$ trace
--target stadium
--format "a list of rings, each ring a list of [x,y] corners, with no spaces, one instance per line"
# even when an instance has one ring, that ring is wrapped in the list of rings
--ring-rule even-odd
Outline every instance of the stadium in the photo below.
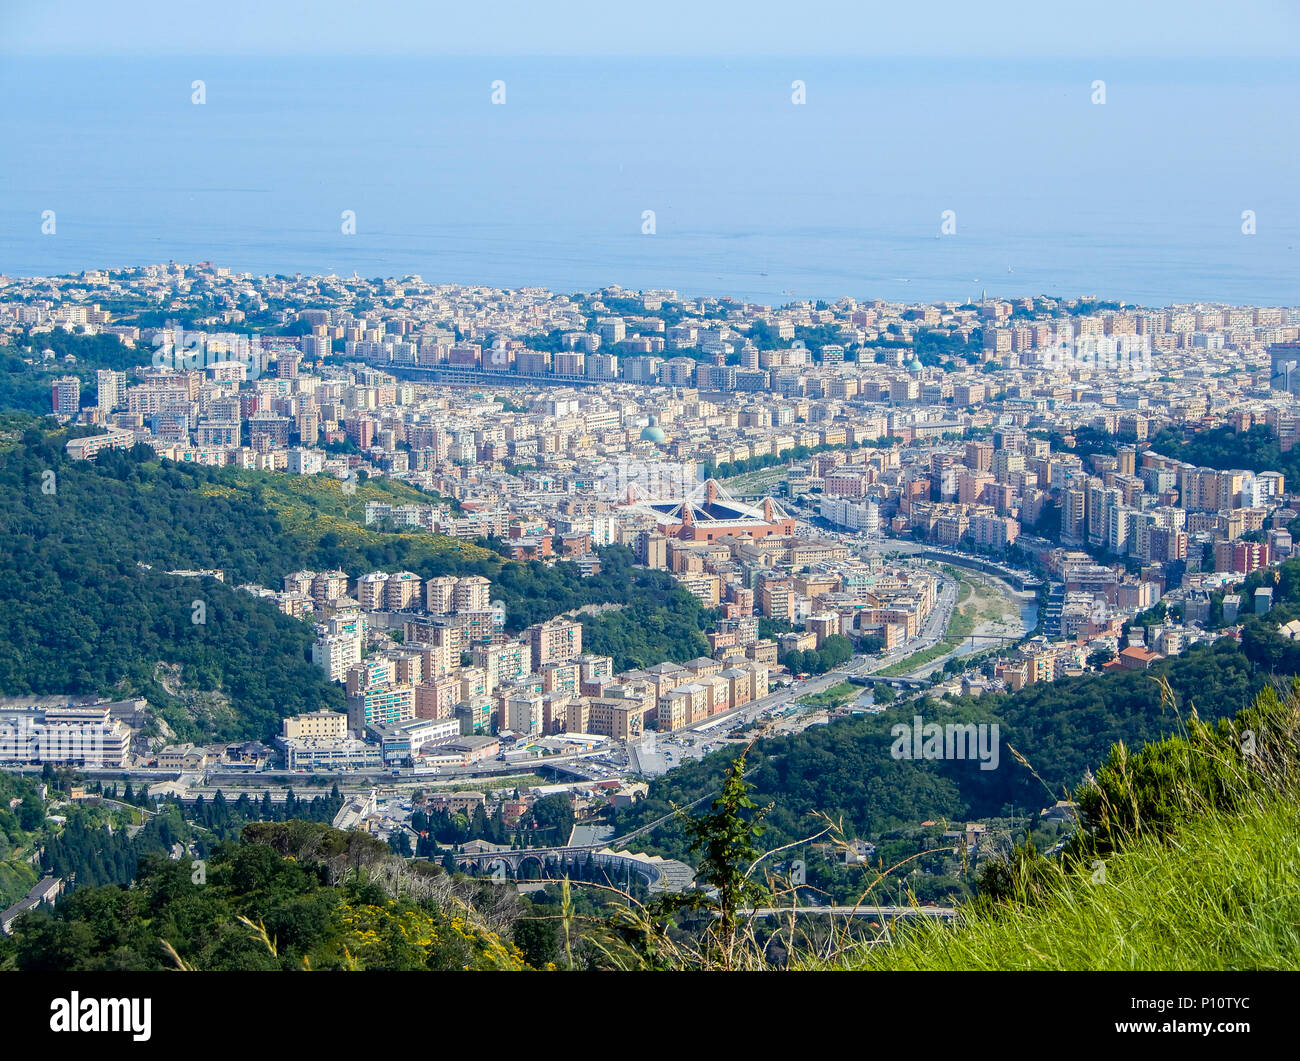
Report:
[[[628,504],[655,515],[658,531],[666,536],[682,540],[706,542],[726,536],[749,537],[756,541],[771,535],[789,536],[794,534],[795,522],[772,497],[765,497],[756,506],[735,499],[713,479],[708,479],[685,497],[674,499],[649,499],[636,487],[629,490]]]

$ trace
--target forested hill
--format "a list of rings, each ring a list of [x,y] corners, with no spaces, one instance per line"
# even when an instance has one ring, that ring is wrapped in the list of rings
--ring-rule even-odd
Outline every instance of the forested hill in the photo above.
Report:
[[[331,477],[247,472],[162,461],[145,445],[130,452],[106,451],[90,462],[68,460],[63,449],[68,433],[32,427],[0,459],[0,482],[7,488],[0,507],[4,533],[63,542],[78,549],[97,550],[163,568],[222,569],[231,585],[251,582],[279,589],[284,575],[296,570],[342,567],[352,573],[404,565],[423,573],[493,573],[501,559],[488,549],[431,534],[385,534],[362,526],[366,500],[405,501],[431,500],[414,489],[385,481],[363,481],[349,497]]]
[[[947,700],[922,699],[875,715],[865,715],[810,728],[795,736],[760,740],[748,759],[757,804],[773,803],[762,846],[771,849],[821,832],[828,819],[841,822],[846,835],[867,838],[926,820],[961,820],[1032,815],[1076,787],[1088,768],[1095,769],[1119,740],[1133,747],[1179,730],[1179,717],[1163,706],[1156,677],[1165,676],[1178,697],[1177,713],[1185,717],[1193,705],[1203,720],[1231,715],[1266,683],[1269,677],[1228,638],[1213,645],[1201,645],[1146,672],[1092,673],[1011,693]],[[925,723],[997,723],[1002,744],[997,769],[984,770],[973,760],[908,761],[891,757],[891,727],[920,715]],[[619,834],[659,818],[716,790],[736,750],[728,749],[677,768],[652,783],[648,798],[617,818]],[[687,857],[687,845],[680,818],[654,831],[650,849],[675,857]],[[1010,748],[1020,752],[1034,772],[1017,761]]]
[[[0,695],[145,695],[181,738],[268,739],[288,713],[343,706],[342,691],[309,662],[313,628],[235,586],[249,582],[279,589],[285,575],[296,570],[341,568],[354,577],[369,571],[410,569],[426,579],[443,573],[492,577],[494,596],[507,604],[507,626],[513,630],[587,604],[619,603],[624,609],[584,619],[587,644],[625,667],[692,658],[708,648],[700,632],[710,616],[665,573],[633,569],[628,549],[609,549],[603,575],[584,580],[574,565],[515,564],[489,548],[419,531],[392,534],[363,526],[364,504],[370,499],[429,502],[427,495],[390,481],[364,481],[348,496],[331,477],[244,472],[159,461],[148,447],[102,453],[94,462],[68,460],[64,451],[67,433],[30,420],[0,451],[0,592]],[[167,575],[169,570],[223,570],[225,580]]]
[[[146,696],[181,737],[211,735],[227,739],[269,737],[283,715],[322,707],[341,708],[343,696],[310,661],[311,626],[281,614],[273,605],[212,578],[167,576],[166,570],[223,567],[232,582],[264,572],[280,541],[273,514],[233,499],[200,499],[189,478],[139,464],[126,454],[111,454],[99,465],[66,461],[55,444],[31,435],[0,458],[0,608],[6,618],[0,636],[0,691],[7,695],[101,694]],[[204,707],[187,704],[175,679],[157,670],[160,663],[180,667],[179,679],[188,693],[217,693],[201,699]]]
[[[1300,454],[1294,449],[1283,451],[1274,431],[1266,425],[1256,425],[1241,433],[1229,425],[1189,432],[1167,426],[1149,440],[1150,449],[1163,455],[1204,467],[1219,469],[1247,469],[1255,472],[1276,471],[1283,473],[1288,484],[1294,483],[1300,472]]]
[[[79,888],[52,909],[43,906],[18,920],[12,940],[0,937],[0,968],[25,971],[274,970],[512,970],[524,968],[524,954],[492,929],[511,927],[520,902],[508,903],[492,885],[453,879],[434,864],[401,862],[383,842],[360,831],[339,832],[317,822],[296,821],[248,824],[239,842],[219,845],[209,856],[203,880],[194,879],[191,860],[175,861],[157,854],[144,857],[132,885]],[[488,916],[474,904],[482,896]]]

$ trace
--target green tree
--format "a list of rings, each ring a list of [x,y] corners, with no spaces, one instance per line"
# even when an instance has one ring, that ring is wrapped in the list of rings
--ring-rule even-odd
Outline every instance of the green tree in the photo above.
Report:
[[[528,813],[528,822],[542,834],[539,842],[557,845],[565,843],[573,827],[574,819],[571,800],[565,794],[555,794],[537,800]]]
[[[718,916],[718,924],[709,931],[715,931],[723,967],[730,969],[735,949],[738,920],[745,904],[755,901],[763,895],[763,888],[750,874],[760,854],[755,842],[765,829],[761,823],[771,806],[759,809],[750,794],[753,787],[745,778],[746,755],[742,754],[732,764],[725,776],[720,794],[711,804],[711,812],[694,819],[686,826],[692,852],[702,853],[696,872],[697,887],[702,884],[716,893],[711,903]]]
[[[1113,660],[1115,655],[1113,651],[1109,649],[1103,648],[1094,651],[1088,655],[1087,660],[1088,665],[1095,669],[1099,669]]]
[[[34,830],[44,821],[45,815],[44,805],[34,793],[29,793],[23,797],[18,807],[18,823],[22,829],[29,832]]]
[[[827,637],[820,651],[820,657],[823,670],[831,670],[849,660],[852,656],[852,644],[845,636],[836,634]]]
[[[543,969],[548,965],[558,961],[560,948],[555,923],[549,919],[531,918],[524,918],[515,923],[512,934],[513,941],[520,949],[529,965],[537,969]]]

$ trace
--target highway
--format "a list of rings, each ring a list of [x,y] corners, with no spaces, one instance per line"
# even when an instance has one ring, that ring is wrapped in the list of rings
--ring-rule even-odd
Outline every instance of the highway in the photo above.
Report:
[[[556,768],[577,774],[587,774],[582,768],[584,761],[599,757],[602,753],[599,749],[578,753],[505,761],[491,760],[465,767],[444,767],[417,773],[406,767],[395,777],[393,770],[318,772],[275,770],[263,771],[209,769],[203,774],[205,787],[224,786],[227,792],[244,788],[261,791],[269,787],[297,787],[304,798],[310,798],[317,786],[306,787],[309,780],[323,779],[327,785],[337,782],[340,788],[379,784],[391,786],[395,782],[421,782],[426,784],[446,780],[527,774],[541,768]],[[86,767],[80,771],[93,779],[109,780],[122,779],[152,783],[180,779],[180,771],[151,768],[121,768],[103,769]],[[16,772],[39,773],[40,767],[17,768]]]
[[[936,573],[941,582],[935,605],[918,634],[892,650],[878,656],[856,655],[844,666],[797,684],[776,690],[767,696],[697,723],[671,732],[672,738],[690,734],[703,734],[715,729],[721,732],[752,721],[769,708],[780,708],[794,700],[818,693],[846,681],[852,675],[873,673],[936,643],[941,639],[950,621],[958,597],[958,584],[946,574]],[[669,735],[660,735],[658,739],[661,743]]]
[[[935,605],[916,636],[890,651],[883,654],[869,664],[856,668],[855,673],[874,673],[898,662],[917,652],[930,648],[941,640],[949,625],[957,601],[959,590],[958,583],[946,574],[936,572],[940,585]]]
[[[823,692],[855,675],[870,675],[938,642],[949,625],[958,597],[958,583],[948,575],[935,569],[940,584],[935,605],[916,636],[880,656],[857,656],[830,672],[774,691],[762,698],[668,734],[654,734],[654,744],[631,743],[624,754],[608,745],[591,751],[531,759],[491,760],[463,767],[445,767],[417,774],[406,768],[395,777],[392,770],[327,773],[291,773],[283,770],[259,773],[237,770],[210,769],[203,779],[203,789],[224,787],[228,790],[297,786],[306,798],[313,794],[306,782],[320,778],[350,790],[373,784],[391,787],[514,775],[549,768],[586,780],[612,780],[628,775],[655,776],[681,763],[682,758],[697,757],[732,740],[732,732],[757,720],[766,711],[783,709],[794,701]],[[135,768],[130,770],[86,770],[89,776],[155,782],[177,778],[176,772]],[[777,722],[772,731],[795,732],[828,717],[826,710],[811,711]]]

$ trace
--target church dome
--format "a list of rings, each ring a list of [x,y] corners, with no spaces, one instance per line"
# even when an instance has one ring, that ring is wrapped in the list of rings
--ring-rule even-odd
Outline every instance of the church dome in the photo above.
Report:
[[[647,427],[643,429],[640,435],[641,440],[656,443],[663,443],[666,439],[666,434],[663,429],[657,425],[657,417],[651,416]]]

